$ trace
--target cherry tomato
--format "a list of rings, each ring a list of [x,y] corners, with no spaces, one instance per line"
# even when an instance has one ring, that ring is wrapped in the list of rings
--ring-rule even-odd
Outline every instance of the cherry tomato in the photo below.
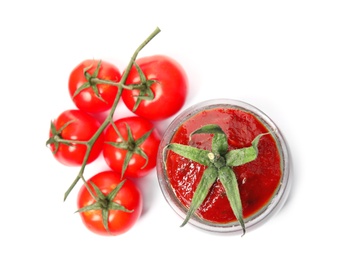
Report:
[[[136,89],[132,90],[124,89],[122,94],[122,98],[126,106],[137,115],[150,120],[163,120],[173,115],[179,111],[185,103],[188,89],[188,84],[185,72],[179,63],[169,57],[161,55],[156,55],[137,59],[136,62],[140,70],[136,66],[132,67],[125,84],[128,85],[137,85],[141,83],[142,89]],[[143,72],[144,78],[140,76],[139,70]]]
[[[104,112],[110,109],[112,106],[119,88],[109,84],[98,84],[91,82],[94,77],[102,80],[106,80],[115,82],[119,82],[121,78],[121,74],[117,67],[110,63],[104,61],[92,60],[85,60],[74,68],[70,75],[68,84],[70,96],[75,104],[79,109],[89,113],[95,113]]]
[[[79,209],[79,213],[84,224],[90,231],[100,235],[119,235],[124,233],[133,227],[141,215],[143,204],[142,194],[138,187],[129,179],[123,180],[118,173],[111,171],[103,171],[90,178],[87,182],[95,198],[89,193],[87,188],[84,184],[79,191],[77,200],[77,204]],[[116,194],[114,193],[115,188],[119,188]],[[98,189],[97,191],[94,186]]]
[[[161,138],[154,126],[152,122],[140,117],[135,116],[131,117],[123,118],[114,122],[115,128],[111,125],[107,128],[105,135],[105,142],[103,148],[103,155],[107,164],[111,169],[128,177],[134,177],[134,178],[146,176],[156,165],[156,158]]]
[[[49,138],[47,142],[54,156],[57,160],[65,165],[72,166],[78,166],[82,165],[87,148],[86,144],[70,142],[74,141],[78,142],[83,141],[88,141],[96,132],[100,126],[100,124],[95,118],[80,110],[66,110],[59,115],[51,124]],[[102,133],[96,141],[93,146],[87,161],[87,164],[91,163],[99,156],[102,151],[104,136]]]

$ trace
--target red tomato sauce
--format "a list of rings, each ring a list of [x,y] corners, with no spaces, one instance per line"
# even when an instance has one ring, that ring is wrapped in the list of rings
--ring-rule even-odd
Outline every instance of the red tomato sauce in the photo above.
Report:
[[[211,150],[212,134],[195,134],[189,141],[189,135],[195,130],[207,124],[218,124],[227,135],[229,150],[251,146],[251,142],[259,134],[268,132],[267,128],[254,115],[244,111],[228,107],[226,108],[214,108],[200,112],[187,120],[181,125],[173,136],[171,143],[187,144],[202,149]],[[237,167],[232,167],[236,174],[239,186],[244,218],[248,218],[258,212],[269,202],[275,193],[279,185],[282,176],[281,161],[277,144],[271,135],[265,135],[260,139],[258,147],[258,156],[256,160]],[[195,190],[206,167],[169,151],[166,165],[168,178],[177,197],[184,206],[189,207]],[[205,200],[196,212],[200,217],[211,222],[228,223],[236,220],[222,185],[218,179],[211,189]]]

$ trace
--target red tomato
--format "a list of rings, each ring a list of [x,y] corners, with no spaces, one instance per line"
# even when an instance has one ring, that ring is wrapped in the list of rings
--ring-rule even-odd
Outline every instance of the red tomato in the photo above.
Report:
[[[150,170],[156,166],[156,157],[161,139],[157,131],[154,127],[153,123],[141,117],[134,116],[120,119],[115,121],[115,125],[120,134],[119,135],[111,124],[105,132],[105,143],[103,147],[103,155],[109,167],[116,172],[122,173],[123,169],[125,170],[125,176],[130,177],[142,177],[148,174]],[[127,160],[127,166],[125,166],[125,160]],[[146,139],[144,137],[149,134]]]
[[[168,57],[160,55],[146,57],[136,60],[137,65],[139,66],[145,76],[147,84],[146,88],[150,88],[149,92],[144,93],[144,90],[141,91],[137,89],[133,90],[123,89],[122,98],[126,106],[137,115],[150,120],[160,120],[168,118],[178,112],[184,104],[186,99],[188,88],[187,78],[184,70],[176,61]],[[140,76],[136,67],[134,66],[131,70],[126,81],[125,85],[138,84],[141,82]],[[154,99],[150,100],[142,99],[136,110],[133,109],[138,99],[138,96],[149,95],[150,89]]]
[[[124,180],[124,183],[111,201],[108,195],[123,181],[118,173],[111,171],[105,171],[97,174],[90,178],[87,182],[97,200],[91,196],[85,185],[82,186],[78,194],[77,203],[79,209],[87,207],[96,203],[102,209],[95,209],[79,212],[82,220],[86,227],[91,231],[97,234],[104,235],[117,235],[125,233],[136,223],[140,216],[142,211],[143,203],[141,191],[139,189],[133,182],[128,179]],[[110,209],[112,202],[124,207],[125,211],[118,209]],[[93,183],[99,189],[102,194],[102,199],[98,199],[99,195],[90,183]],[[108,226],[108,230],[104,227],[104,222],[106,222]],[[107,216],[106,220],[105,217],[103,223],[103,216]],[[108,214],[103,214],[106,210]]]
[[[97,84],[91,83],[91,78],[97,78],[103,80],[107,80],[115,82],[119,82],[121,78],[121,74],[115,66],[102,60],[98,71],[96,72],[99,61],[97,60],[85,60],[75,67],[71,73],[69,79],[69,91],[73,101],[79,109],[89,113],[97,113],[109,110],[112,106],[118,90],[118,87],[107,84]]]
[[[100,126],[100,124],[95,118],[80,110],[66,110],[59,115],[57,119],[52,122],[49,137],[50,137],[47,143],[54,154],[54,156],[57,160],[65,165],[72,166],[78,166],[82,165],[87,148],[86,144],[75,143],[71,143],[70,140],[81,141],[88,141],[96,132]],[[104,134],[101,134],[93,145],[87,163],[88,164],[94,161],[100,154],[102,150],[104,138]],[[58,139],[63,140],[68,140],[68,143],[59,142],[55,141]]]

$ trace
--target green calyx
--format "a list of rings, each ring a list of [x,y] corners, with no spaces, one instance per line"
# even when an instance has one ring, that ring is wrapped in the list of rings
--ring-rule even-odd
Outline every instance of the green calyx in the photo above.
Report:
[[[148,157],[146,154],[140,147],[150,135],[152,133],[153,129],[152,129],[136,140],[134,138],[132,134],[132,132],[128,124],[126,124],[126,128],[128,136],[127,140],[125,140],[116,125],[112,122],[111,123],[114,130],[118,136],[123,141],[119,142],[105,142],[108,144],[119,149],[123,149],[127,151],[123,165],[121,174],[122,178],[124,174],[132,157],[135,153],[139,155],[145,159],[145,163],[141,168],[145,168],[148,162]]]
[[[134,65],[139,74],[140,79],[140,83],[138,84],[131,84],[126,86],[126,88],[131,89],[138,89],[140,90],[139,95],[136,96],[137,98],[133,108],[132,111],[135,112],[138,107],[143,100],[153,100],[154,98],[154,94],[151,88],[152,85],[158,81],[152,80],[148,80],[142,70],[137,64],[138,63],[134,63]]]
[[[46,146],[53,144],[54,146],[53,154],[56,154],[59,148],[60,143],[62,143],[66,145],[71,145],[71,143],[75,143],[77,141],[71,141],[62,139],[61,133],[66,127],[74,121],[74,120],[70,121],[69,121],[63,125],[60,129],[57,130],[53,122],[51,121],[50,129],[51,133],[52,136],[46,141]]]
[[[86,182],[87,187],[87,191],[88,190],[95,201],[92,205],[88,205],[77,210],[76,213],[81,212],[83,212],[93,210],[101,210],[102,216],[102,221],[104,228],[108,231],[106,232],[110,233],[109,226],[108,228],[109,212],[111,210],[118,210],[131,213],[134,210],[129,210],[123,206],[118,203],[114,202],[114,199],[119,191],[123,185],[125,181],[126,180],[122,180],[106,197],[102,192],[93,182],[89,182],[93,188],[95,192],[95,195],[88,186]]]
[[[76,97],[80,92],[86,89],[91,88],[98,99],[106,103],[106,102],[101,96],[99,92],[99,90],[97,86],[98,80],[98,76],[101,65],[101,61],[99,61],[95,70],[91,75],[88,71],[93,65],[87,66],[89,67],[84,68],[83,73],[87,81],[77,89],[76,90],[73,95],[72,98],[72,99]]]
[[[212,143],[212,151],[200,149],[192,146],[173,143],[167,145],[165,149],[170,150],[179,155],[203,165],[207,166],[195,191],[189,208],[186,217],[181,226],[184,226],[204,201],[214,183],[218,180],[221,182],[226,192],[230,205],[235,216],[239,222],[243,231],[243,236],[245,233],[245,226],[242,209],[242,204],[239,191],[239,187],[237,179],[232,167],[242,165],[256,159],[258,155],[258,148],[257,148],[260,138],[268,133],[261,134],[255,137],[250,147],[232,150],[228,151],[228,144],[226,135],[220,126],[211,124],[202,127],[191,133],[190,137],[196,134],[213,134]]]

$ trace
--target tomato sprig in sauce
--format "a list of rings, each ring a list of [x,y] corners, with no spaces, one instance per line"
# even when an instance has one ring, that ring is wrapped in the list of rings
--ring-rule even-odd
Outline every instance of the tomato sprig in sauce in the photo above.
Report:
[[[168,150],[166,161],[166,169],[169,180],[176,195],[183,205],[189,208],[185,219],[182,225],[186,224],[193,214],[211,222],[224,223],[239,221],[244,235],[245,231],[244,219],[253,215],[263,208],[271,198],[278,187],[281,176],[280,159],[278,150],[274,139],[264,125],[253,115],[247,112],[231,108],[218,108],[202,111],[185,122],[178,128],[167,148]]]

